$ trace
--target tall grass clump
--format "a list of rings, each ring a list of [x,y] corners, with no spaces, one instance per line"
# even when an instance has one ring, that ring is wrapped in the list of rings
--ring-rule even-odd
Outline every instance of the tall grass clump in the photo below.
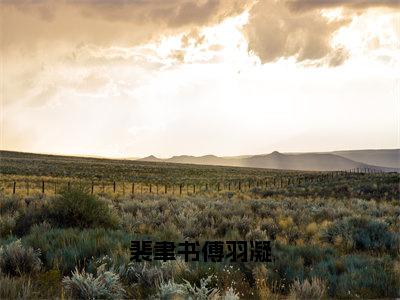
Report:
[[[40,251],[35,251],[32,247],[24,248],[20,240],[17,240],[9,244],[0,247],[0,268],[1,272],[12,276],[16,276],[24,274],[30,275],[39,272],[42,264],[40,258]]]
[[[0,276],[0,299],[30,299],[32,296],[32,292],[33,292],[31,280],[29,278],[23,277]]]
[[[22,240],[25,244],[35,248],[40,248],[42,254],[41,258],[46,268],[49,269],[55,268],[60,270],[63,274],[67,275],[74,270],[76,266],[80,269],[87,267],[90,262],[91,258],[98,258],[105,255],[111,255],[115,258],[129,254],[129,247],[132,236],[122,231],[100,228],[90,228],[86,229],[72,228],[53,228],[46,231],[42,230],[40,226],[34,226],[29,235],[25,236]]]
[[[310,280],[306,279],[302,282],[298,281],[300,280],[295,280],[291,287],[290,291],[290,295],[292,299],[321,299],[325,296],[326,292],[326,286],[325,282],[318,278],[315,277]]]

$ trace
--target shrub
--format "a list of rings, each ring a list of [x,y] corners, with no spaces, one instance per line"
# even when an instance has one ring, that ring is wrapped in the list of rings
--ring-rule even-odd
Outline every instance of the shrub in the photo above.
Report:
[[[300,280],[295,280],[293,284],[291,285],[290,292],[291,297],[295,299],[320,299],[324,297],[326,293],[326,286],[325,282],[318,278],[313,277],[311,281],[307,280],[307,279],[302,282],[298,281]]]
[[[175,283],[172,279],[167,282],[162,282],[160,285],[158,294],[159,298],[164,300],[171,299],[185,299],[186,291],[184,287],[184,285]]]
[[[239,300],[239,296],[231,286],[229,289],[225,291],[225,293],[222,297],[223,300]]]
[[[255,229],[253,229],[248,232],[245,237],[245,240],[251,241],[252,240],[267,240],[268,238],[268,236],[266,232],[257,228]]]
[[[151,266],[146,263],[130,263],[127,269],[123,271],[122,277],[127,283],[132,284],[137,284],[141,285],[144,289],[153,289],[163,281],[171,278],[164,278],[163,269],[156,266]]]
[[[209,287],[210,284],[212,279],[212,276],[208,276],[207,278],[202,278],[200,281],[200,286],[193,285],[189,282],[185,280],[185,284],[183,284],[184,290],[185,288],[185,292],[189,297],[189,298],[201,300],[206,300],[217,296],[218,294],[218,289]]]
[[[280,229],[277,224],[276,224],[272,218],[269,218],[262,222],[261,227],[260,225],[261,230],[266,231],[267,234],[271,240],[275,240],[277,235],[280,231]]]
[[[70,189],[64,189],[60,191],[60,197],[55,198],[51,203],[49,212],[51,220],[60,227],[76,227],[85,228],[92,227],[115,228],[117,224],[117,220],[110,210],[107,204],[86,192],[84,188],[78,186]]]
[[[4,216],[0,216],[0,237],[6,237],[7,235],[11,235],[15,229],[15,226],[16,222],[14,217],[10,215],[6,215]]]
[[[17,211],[21,208],[21,202],[19,198],[15,197],[7,197],[3,199],[1,199],[0,204],[0,213],[1,211],[3,215],[4,214],[8,212],[12,212],[13,213]]]
[[[398,288],[400,285],[400,279],[394,274],[393,265],[387,258],[372,258],[367,256],[349,255],[342,262],[344,271],[337,279],[337,284],[335,287],[335,296],[342,298],[347,297],[356,298],[354,297],[363,298],[393,298],[398,297]]]
[[[248,218],[250,217],[244,216],[246,217],[241,218],[237,224],[236,225],[237,230],[238,230],[241,235],[241,236],[245,237],[248,232],[249,232],[252,227],[251,220]]]
[[[62,285],[61,284],[62,276],[59,270],[53,269],[45,272],[41,272],[35,279],[35,292],[38,293],[38,297],[41,298],[49,299],[51,298],[55,298],[55,295],[60,295]]]
[[[39,208],[32,208],[23,212],[16,218],[14,231],[18,236],[22,236],[28,233],[33,225],[42,223],[43,222],[49,219],[49,214],[47,206],[43,206]]]
[[[267,269],[265,265],[259,265],[261,266],[257,266],[252,270],[252,274],[256,290],[258,295],[261,299],[269,297],[271,292],[267,284]]]
[[[73,298],[86,299],[109,299],[122,298],[125,292],[119,280],[119,276],[111,271],[105,271],[104,264],[98,268],[96,276],[90,273],[86,273],[84,269],[80,273],[76,268],[71,277],[67,276],[62,281],[64,286]]]
[[[3,273],[14,276],[18,275],[27,274],[33,274],[39,271],[41,267],[40,252],[34,250],[31,247],[27,248],[23,247],[20,240],[17,240],[7,245],[0,247],[0,269]]]
[[[190,271],[188,263],[184,261],[181,257],[177,257],[176,260],[172,260],[164,262],[161,262],[161,269],[163,272],[163,279],[165,280],[170,278],[173,279],[181,276],[186,273]]]
[[[179,284],[174,282],[172,279],[167,282],[162,282],[159,288],[158,297],[161,299],[187,299],[206,300],[210,299],[233,300],[238,300],[239,298],[238,293],[231,287],[226,290],[224,294],[220,295],[218,292],[218,289],[212,288],[207,288],[211,280],[211,276],[205,279],[202,279],[200,283],[200,287],[191,284],[187,281],[183,284]]]
[[[350,218],[346,218],[333,223],[327,228],[323,234],[322,239],[333,244],[339,236],[347,248],[355,250],[384,250],[384,249],[396,251],[399,247],[397,238],[395,234],[389,231],[388,224],[378,221],[357,217]]]
[[[268,285],[271,286],[275,282],[282,288],[281,292],[285,293],[290,292],[289,287],[296,280],[303,281],[305,278],[312,277],[308,275],[322,262],[329,260],[337,255],[332,248],[325,248],[318,246],[306,245],[302,246],[282,245],[276,243],[272,250],[273,261],[269,263],[268,274]]]

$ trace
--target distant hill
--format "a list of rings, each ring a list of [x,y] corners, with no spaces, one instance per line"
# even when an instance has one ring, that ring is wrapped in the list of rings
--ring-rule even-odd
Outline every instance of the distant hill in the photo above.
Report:
[[[168,159],[160,159],[153,156],[141,159],[144,161],[160,161],[174,163],[213,165],[260,168],[314,171],[328,171],[357,169],[373,169],[379,171],[399,171],[400,167],[396,156],[400,150],[355,150],[353,151],[340,151],[325,153],[286,153],[286,154],[275,151],[269,154],[257,155],[251,155],[232,157],[220,157],[213,155],[207,155],[198,157],[185,155],[175,156]]]
[[[240,166],[240,159],[219,157],[214,155],[207,155],[198,157],[192,156],[183,155],[181,156],[175,156],[169,159],[164,160],[173,163],[179,163],[196,164],[211,165],[232,166]]]
[[[140,161],[155,162],[162,162],[165,160],[155,157],[154,155],[150,155],[150,156],[144,158],[136,159]]]
[[[400,168],[400,149],[383,149],[381,150],[362,150],[340,151],[336,151],[332,153],[349,159],[367,164],[374,165],[391,168]]]
[[[246,159],[246,166],[253,167],[294,170],[306,170],[311,171],[313,170],[324,171],[345,170],[361,168],[366,168],[381,169],[381,167],[376,166],[372,166],[354,161],[337,155],[331,154],[303,153],[305,154],[283,154],[278,152],[274,152],[267,155],[259,155]]]

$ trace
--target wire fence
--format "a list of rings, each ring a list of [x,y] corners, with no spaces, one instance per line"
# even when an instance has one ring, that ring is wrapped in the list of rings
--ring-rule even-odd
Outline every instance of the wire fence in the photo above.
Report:
[[[92,194],[109,193],[127,195],[141,194],[190,195],[207,192],[214,192],[229,191],[244,192],[256,188],[275,189],[301,186],[341,179],[349,179],[361,175],[383,173],[378,170],[370,169],[352,169],[352,170],[328,172],[317,174],[310,174],[286,176],[272,176],[263,178],[237,179],[233,179],[210,182],[201,182],[193,180],[189,182],[173,183],[122,181],[114,181],[106,180],[100,181],[53,179],[39,180],[41,179],[31,180],[24,179],[14,180],[0,180],[0,191],[4,194],[16,194],[33,195],[37,194],[50,195],[55,195],[63,188],[69,189],[75,186],[83,186]]]

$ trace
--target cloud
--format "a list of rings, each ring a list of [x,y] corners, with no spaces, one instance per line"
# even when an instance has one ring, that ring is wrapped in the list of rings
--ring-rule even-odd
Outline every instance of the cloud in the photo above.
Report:
[[[398,0],[345,0],[347,1],[339,0],[328,0],[330,1],[322,0],[293,0],[285,2],[291,8],[298,11],[302,11],[318,9],[325,9],[341,7],[343,8],[358,9],[377,8],[375,7],[386,8],[391,8],[400,9],[400,5]]]
[[[47,95],[52,95],[65,84],[59,79],[60,71],[74,68],[78,71],[87,68],[108,68],[111,64],[122,66],[128,64],[144,65],[148,68],[160,67],[163,62],[153,54],[136,53],[132,48],[160,39],[165,36],[188,32],[188,38],[196,40],[195,45],[201,43],[202,37],[196,34],[198,28],[215,24],[227,18],[242,13],[248,4],[240,0],[108,0],[87,0],[83,1],[71,0],[0,0],[0,32],[1,36],[0,49],[3,60],[4,84],[3,95],[5,104],[19,101],[34,94],[29,90],[38,89],[33,104],[45,103]],[[182,54],[176,57],[184,59]]]
[[[38,57],[43,64],[43,56],[48,63],[49,52],[59,51],[58,57],[72,54],[79,47],[91,45],[98,47],[133,47],[164,36],[184,33],[182,40],[182,48],[202,45],[204,37],[199,34],[202,27],[214,25],[230,17],[239,15],[249,9],[249,22],[244,30],[249,44],[249,49],[261,58],[261,62],[271,62],[280,58],[295,57],[297,61],[327,59],[327,65],[330,65],[329,57],[340,51],[331,45],[332,36],[341,28],[349,23],[354,12],[344,14],[342,19],[328,19],[321,14],[321,9],[341,8],[360,11],[372,7],[400,8],[397,0],[372,0],[368,1],[354,0],[345,1],[301,0],[282,1],[270,0],[247,1],[237,0],[90,0],[83,1],[69,0],[52,1],[48,0],[5,0],[0,3],[0,11],[2,34],[1,47],[4,57],[14,56],[34,58]],[[178,57],[182,58],[181,49],[177,49]],[[57,54],[49,55],[57,60]]]
[[[205,35],[200,33],[198,29],[196,28],[195,28],[188,33],[183,35],[181,39],[182,48],[183,47],[198,46],[205,42]]]
[[[344,63],[345,60],[349,58],[349,52],[342,48],[339,48],[335,50],[329,58],[328,62],[329,66],[334,67],[338,66]]]
[[[132,46],[144,43],[163,34],[171,34],[194,27],[212,25],[219,22],[228,17],[241,14],[247,5],[244,1],[236,0],[200,0],[196,1],[180,0],[163,1],[159,0],[142,0],[132,1],[122,0],[110,1],[100,0],[78,1],[52,1],[48,0],[42,1],[15,1],[1,1],[2,48],[9,48],[16,45],[35,51],[35,47],[43,43],[60,43],[77,45],[81,43],[103,46],[117,45],[122,46]]]
[[[214,25],[231,17],[242,14],[248,10],[249,20],[243,30],[248,43],[248,49],[259,57],[263,63],[272,62],[284,58],[292,58],[307,65],[320,66],[337,66],[343,64],[350,55],[345,45],[333,46],[332,39],[338,30],[349,24],[353,15],[371,7],[398,7],[397,1],[384,0],[380,1],[335,1],[300,0],[292,1],[261,0],[257,1],[231,0],[77,0],[0,0],[1,54],[3,58],[4,85],[3,94],[3,104],[15,102],[28,97],[36,97],[30,104],[39,105],[42,98],[47,98],[66,84],[63,79],[65,70],[71,70],[72,77],[81,78],[89,74],[76,73],[88,68],[90,72],[107,72],[111,65],[122,68],[134,65],[149,70],[158,69],[166,65],[196,62],[216,62],[220,58],[229,56],[223,51],[228,48],[211,41],[204,33],[205,27]],[[168,49],[169,53],[160,55],[159,48],[136,51],[144,45],[169,35],[180,36],[180,42]],[[339,19],[328,18],[321,14],[321,9],[331,9],[342,8],[349,10]],[[378,45],[385,45],[383,39]]]
[[[311,11],[299,12],[291,10],[286,2],[269,0],[260,1],[251,9],[249,22],[245,28],[245,33],[247,37],[249,50],[255,53],[264,63],[268,62],[272,62],[281,58],[294,57],[297,61],[320,60],[326,58],[326,65],[337,65],[345,60],[344,50],[336,49],[331,45],[331,40],[336,31],[349,23],[350,19],[346,18],[330,20],[322,15],[319,11]]]

